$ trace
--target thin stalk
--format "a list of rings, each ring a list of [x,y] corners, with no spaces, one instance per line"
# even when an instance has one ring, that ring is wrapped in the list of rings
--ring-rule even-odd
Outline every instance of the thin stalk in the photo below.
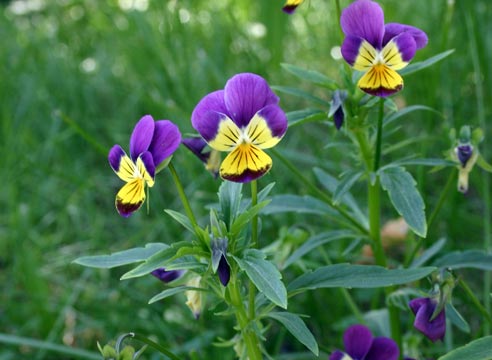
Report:
[[[185,211],[188,217],[191,222],[194,229],[198,229],[198,225],[192,209],[189,202],[184,190],[184,189],[174,166],[173,165],[171,161],[168,166],[172,176],[180,198],[185,209]]]
[[[459,279],[459,284],[463,289],[474,305],[477,309],[488,322],[489,326],[491,326],[492,324],[492,317],[489,312],[480,302],[475,295],[475,293],[473,292],[462,278]]]
[[[183,359],[179,357],[172,353],[161,345],[151,340],[146,337],[139,334],[133,333],[129,333],[128,336],[133,338],[134,339],[144,343],[151,347],[173,360],[181,360]]]
[[[353,216],[349,214],[346,210],[334,204],[330,196],[329,196],[319,188],[313,184],[287,159],[274,149],[272,149],[271,152],[293,173],[294,177],[298,179],[306,185],[309,189],[311,191],[318,196],[320,200],[321,200],[340,213],[340,214],[363,234],[367,235],[369,233],[367,229],[361,224],[355,220]]]
[[[234,305],[236,318],[247,350],[247,357],[250,360],[262,360],[262,356],[257,335],[252,327],[250,326],[251,322],[247,315],[237,283],[238,281],[235,275],[234,275],[229,284],[228,289],[232,305]]]
[[[253,322],[256,316],[255,309],[255,304],[256,288],[253,282],[250,279],[249,284],[249,304],[248,302],[249,319]],[[258,230],[258,215],[255,215],[251,221],[251,248],[259,248]],[[257,192],[258,194],[257,185],[257,180],[252,180],[251,183],[251,202],[252,202],[251,206],[253,207],[257,205],[258,199]]]
[[[375,172],[379,171],[381,154],[382,140],[383,127],[384,107],[384,98],[380,98],[379,105],[379,113],[377,125],[377,132],[376,145],[373,170]]]

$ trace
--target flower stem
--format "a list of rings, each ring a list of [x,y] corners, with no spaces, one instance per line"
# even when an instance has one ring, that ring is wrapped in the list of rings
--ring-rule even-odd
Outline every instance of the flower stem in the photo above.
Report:
[[[174,167],[171,161],[168,166],[172,176],[178,192],[178,194],[180,198],[185,209],[185,211],[188,217],[191,222],[194,229],[198,229],[198,225],[195,217],[187,197],[184,191],[184,189],[175,168]]]
[[[463,279],[461,279],[463,278],[459,279],[459,285],[461,286],[472,302],[477,309],[488,322],[487,323],[489,326],[492,325],[492,317],[488,311],[480,302],[475,295],[475,294],[469,287]]]
[[[228,286],[231,302],[235,309],[236,318],[246,347],[247,354],[246,358],[250,360],[262,360],[262,356],[257,335],[251,325],[252,320],[248,318],[242,299],[238,285],[238,280],[234,274]]]
[[[151,340],[146,337],[136,333],[129,333],[124,335],[119,338],[117,344],[117,348],[121,347],[121,343],[126,337],[130,337],[134,339],[144,343],[148,345],[161,353],[166,356],[170,359],[175,360],[182,360],[181,358],[175,355],[159,344]]]
[[[248,303],[249,319],[253,322],[256,316],[255,309],[256,309],[255,304],[256,288],[253,282],[250,279],[249,284],[249,305]],[[251,248],[259,248],[258,229],[258,215],[254,215],[251,221]],[[253,180],[251,183],[251,205],[252,207],[256,206],[258,201],[257,190],[257,181]]]

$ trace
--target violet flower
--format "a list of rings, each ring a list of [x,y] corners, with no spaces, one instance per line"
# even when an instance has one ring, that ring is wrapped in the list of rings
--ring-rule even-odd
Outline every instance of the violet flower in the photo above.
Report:
[[[164,269],[166,268],[159,268],[155,270],[150,273],[158,279],[165,283],[168,283],[173,281],[179,278],[184,274],[185,270],[170,270],[168,271]]]
[[[433,342],[444,339],[446,328],[446,322],[445,309],[443,308],[435,318],[431,320],[436,310],[438,303],[437,299],[425,297],[427,298],[417,298],[410,301],[409,306],[413,313],[416,315],[414,323],[414,327]]]
[[[374,338],[370,330],[366,326],[360,325],[353,325],[346,330],[343,336],[345,351],[336,350],[335,352],[330,355],[329,360],[397,360],[399,356],[399,350],[397,344],[392,339],[384,337],[378,337]]]
[[[216,150],[205,150],[207,144],[203,138],[199,137],[191,137],[182,139],[182,144],[187,148],[201,160],[204,164],[207,171],[208,171],[216,178],[218,177],[220,164],[220,153]]]
[[[127,217],[140,208],[144,201],[146,196],[145,191],[145,186],[152,187],[154,183],[155,174],[165,167],[169,162],[174,151],[178,148],[181,141],[181,135],[177,126],[168,120],[154,121],[150,115],[146,115],[138,121],[133,130],[130,140],[130,156],[127,155],[120,145],[114,145],[109,152],[108,157],[110,165],[119,178],[126,183],[119,191],[116,196],[115,203],[116,208],[120,215]]]
[[[365,72],[358,83],[358,87],[365,92],[380,97],[386,97],[403,89],[403,78],[395,71],[402,69],[411,61],[417,50],[425,47],[428,41],[427,35],[421,30],[413,26],[396,23],[384,24],[384,13],[379,4],[370,0],[356,0],[341,13],[341,27],[346,36],[341,47],[342,56],[354,69]]]
[[[272,165],[272,160],[263,150],[275,146],[283,137],[287,129],[287,120],[285,114],[278,105],[279,99],[273,92],[266,81],[258,75],[250,73],[242,73],[234,76],[227,81],[224,90],[219,90],[211,93],[202,98],[195,108],[192,114],[192,124],[212,149],[229,153],[221,164],[219,172],[223,179],[242,183],[251,181],[260,177],[269,171]]]

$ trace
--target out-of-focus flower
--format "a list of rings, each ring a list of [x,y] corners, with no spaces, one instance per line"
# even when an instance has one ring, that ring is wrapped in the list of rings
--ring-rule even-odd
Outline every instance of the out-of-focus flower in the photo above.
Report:
[[[343,336],[345,351],[337,350],[330,355],[329,360],[397,360],[399,356],[399,350],[397,344],[392,339],[384,337],[378,337],[374,338],[371,332],[366,326],[360,325],[353,325],[346,330]]]
[[[185,293],[187,300],[186,305],[190,308],[196,320],[200,317],[202,309],[202,292],[197,290],[186,290]],[[200,287],[201,277],[199,276],[194,276],[187,284],[187,286],[196,288]]]
[[[345,116],[343,105],[347,97],[347,92],[344,90],[335,90],[333,93],[332,99],[330,103],[330,109],[328,114],[328,118],[333,116],[335,126],[339,130],[343,124]]]
[[[151,274],[163,282],[167,283],[175,280],[179,278],[183,275],[185,271],[183,270],[170,270],[168,271],[164,269],[166,268],[159,268],[151,272]]]
[[[219,151],[213,149],[206,151],[207,144],[203,138],[199,137],[190,137],[188,138],[183,138],[182,143],[204,163],[206,170],[213,174],[214,177],[217,178],[219,173],[220,163],[221,159]]]
[[[212,254],[212,267],[214,272],[217,272],[220,281],[223,286],[227,286],[229,282],[230,278],[230,267],[226,257],[227,251],[227,239],[223,238],[215,239],[211,242]]]
[[[145,191],[145,186],[152,187],[154,183],[155,174],[164,168],[169,162],[175,150],[178,148],[181,141],[181,135],[177,126],[168,120],[154,121],[150,115],[146,115],[138,121],[133,130],[130,140],[130,156],[127,155],[120,145],[114,145],[109,152],[108,157],[110,165],[119,178],[127,183],[119,190],[116,196],[115,205],[120,215],[127,217],[140,208],[144,201],[146,196]]]
[[[443,306],[437,314],[435,313],[439,303],[437,299],[433,298],[426,297],[422,298],[417,298],[410,301],[409,306],[412,311],[415,315],[414,327],[418,330],[433,342],[444,339],[446,328],[446,319],[444,307]]]
[[[260,177],[269,171],[272,165],[272,159],[262,150],[275,146],[283,137],[287,129],[287,120],[285,114],[278,105],[279,99],[272,91],[265,79],[256,74],[242,73],[234,76],[227,81],[224,90],[219,90],[206,95],[197,105],[192,114],[192,124],[212,149],[229,153],[221,164],[219,174],[224,179],[242,183],[251,181]]]
[[[304,0],[287,0],[285,4],[282,9],[285,13],[289,14],[293,14],[294,12],[300,4],[302,4]]]
[[[402,69],[411,61],[417,50],[426,46],[428,39],[424,31],[412,26],[396,23],[384,24],[384,13],[379,4],[370,0],[358,0],[349,5],[341,14],[341,27],[346,36],[341,47],[341,51],[344,58],[354,69],[365,73],[358,82],[358,87],[365,92],[375,96],[386,97],[403,89],[403,78],[395,71]]]

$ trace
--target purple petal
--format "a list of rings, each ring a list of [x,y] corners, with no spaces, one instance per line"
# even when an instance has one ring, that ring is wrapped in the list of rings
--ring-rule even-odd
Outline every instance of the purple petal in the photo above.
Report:
[[[408,62],[414,57],[417,49],[415,40],[409,33],[403,33],[392,39],[396,44],[401,55],[402,61]]]
[[[207,142],[214,139],[217,133],[219,123],[225,116],[229,116],[224,101],[224,90],[220,90],[211,93],[202,98],[193,111],[191,118],[192,125]]]
[[[455,148],[455,151],[460,162],[463,168],[465,167],[468,161],[471,157],[473,153],[473,146],[472,146],[468,144],[463,144],[465,145],[460,145]]]
[[[120,163],[121,158],[125,156],[126,154],[124,150],[122,149],[120,145],[114,145],[110,150],[108,156],[109,163],[112,169],[118,174]]]
[[[397,360],[399,357],[399,350],[397,344],[392,339],[384,337],[378,337],[373,340],[372,345],[364,360]]]
[[[152,178],[152,180],[155,176],[155,170],[156,168],[154,163],[152,154],[148,151],[144,151],[146,152],[141,153],[139,157],[142,161],[144,165],[146,170]]]
[[[151,274],[160,280],[166,283],[170,282],[177,279],[183,275],[184,271],[185,270],[174,270],[166,271],[165,268],[159,268],[151,272]]]
[[[344,120],[344,114],[343,107],[340,106],[335,112],[333,116],[334,120],[334,123],[338,131],[342,127]]]
[[[160,164],[174,153],[181,143],[181,134],[177,126],[169,120],[160,120],[155,123],[155,128],[152,140],[149,149],[152,155],[155,166],[157,169]]]
[[[437,304],[436,300],[428,298],[418,298],[410,301],[409,306],[416,316],[414,323],[414,327],[422,333],[432,341],[442,340],[444,337],[446,328],[445,319],[446,321],[444,308],[434,320],[429,321],[435,311]]]
[[[218,266],[217,271],[219,278],[220,281],[224,287],[227,286],[228,283],[230,279],[230,267],[225,256],[223,255],[222,255]]]
[[[287,129],[287,119],[285,114],[283,110],[279,106],[275,105],[268,105],[259,111],[258,113],[266,122],[269,128],[272,133],[272,136],[280,138],[284,135]]]
[[[285,5],[282,9],[284,12],[290,15],[293,14],[296,9],[297,9],[298,5]]]
[[[384,32],[384,14],[382,8],[375,2],[368,0],[357,0],[345,9],[342,12],[340,21],[343,32],[348,36],[354,36],[362,38],[366,40],[377,49],[381,49]]]
[[[207,144],[202,138],[195,137],[191,137],[189,138],[183,138],[182,140],[182,144],[184,145],[199,158],[202,162],[207,163],[210,156],[209,152],[204,153],[203,151]]]
[[[329,360],[342,360],[345,355],[344,353],[339,350],[337,350],[331,354],[329,358]]]
[[[132,133],[130,140],[130,156],[134,162],[139,155],[148,149],[152,140],[155,125],[153,119],[150,115],[146,115],[139,120],[135,126]]]
[[[385,25],[385,31],[383,39],[383,46],[396,36],[402,33],[406,33],[412,36],[416,43],[416,49],[420,49],[426,46],[428,42],[428,38],[425,32],[415,27],[408,25],[396,23],[389,23]]]
[[[346,62],[352,66],[355,62],[359,54],[359,49],[363,40],[362,38],[355,36],[347,35],[344,40],[341,47],[341,51],[342,55]]]
[[[272,91],[265,79],[258,75],[250,73],[244,73],[233,76],[226,84],[224,90],[224,99],[231,118],[240,128],[245,127],[257,112],[268,105],[274,104],[278,104],[279,99]]]
[[[356,359],[364,359],[364,358],[370,349],[373,341],[373,337],[370,331],[366,326],[360,325],[353,325],[346,330],[343,336],[344,343],[346,352],[352,357]]]

